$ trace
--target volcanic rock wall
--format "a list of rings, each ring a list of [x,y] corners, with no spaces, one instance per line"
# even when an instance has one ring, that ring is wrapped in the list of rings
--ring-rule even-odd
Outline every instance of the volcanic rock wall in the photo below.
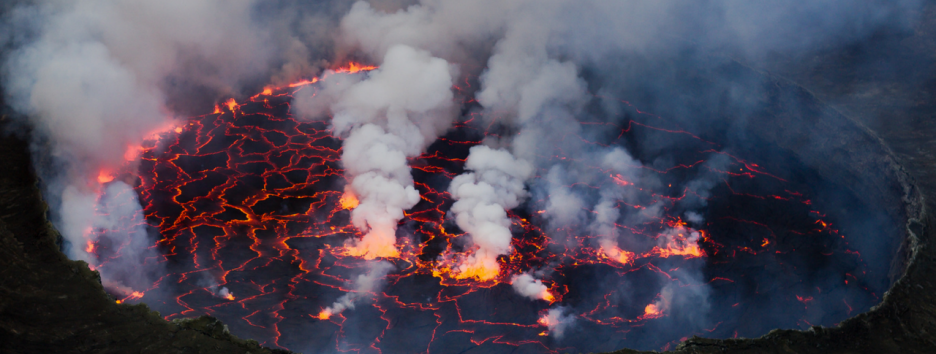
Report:
[[[58,250],[57,235],[45,218],[45,209],[30,168],[26,142],[16,136],[5,136],[2,143],[3,169],[0,191],[3,202],[0,230],[3,244],[3,301],[0,305],[0,320],[4,328],[3,349],[10,352],[60,351],[65,352],[122,352],[126,351],[175,352],[269,352],[252,341],[242,341],[228,334],[224,325],[211,318],[166,322],[144,305],[117,305],[104,293],[96,274],[82,262],[69,261]],[[680,345],[676,352],[763,352],[772,350],[803,352],[813,348],[818,352],[882,352],[923,350],[931,343],[924,326],[933,324],[925,320],[932,302],[916,301],[930,284],[918,278],[927,276],[923,271],[932,258],[926,254],[927,227],[933,220],[923,214],[922,197],[911,182],[911,177],[897,164],[893,155],[871,131],[819,101],[805,89],[784,79],[772,79],[775,88],[759,99],[766,108],[758,118],[761,124],[751,124],[752,132],[765,139],[796,152],[807,164],[829,178],[844,179],[867,203],[886,206],[897,220],[909,220],[906,228],[895,232],[905,235],[904,254],[915,257],[909,266],[907,276],[897,282],[882,304],[870,312],[844,322],[837,329],[816,327],[808,331],[778,330],[756,340],[714,340],[693,338]],[[780,103],[791,96],[799,100],[800,114],[788,114]],[[817,144],[807,144],[800,141],[817,125],[823,133]],[[753,75],[762,74],[733,62],[724,62]],[[891,272],[898,275],[906,264],[898,261]]]
[[[904,235],[901,254],[892,268],[895,280],[904,268],[907,273],[896,282],[879,307],[841,323],[837,328],[814,328],[808,331],[778,330],[756,340],[741,339],[719,340],[691,338],[675,351],[689,353],[730,352],[743,353],[786,352],[845,353],[868,352],[931,352],[936,345],[936,298],[934,289],[932,217],[924,213],[936,194],[933,139],[936,128],[928,119],[935,108],[931,102],[930,84],[923,80],[902,82],[894,75],[869,81],[854,77],[836,77],[831,84],[821,80],[832,69],[809,71],[785,68],[772,73],[776,90],[759,99],[776,108],[762,111],[760,119],[770,124],[751,125],[753,132],[797,153],[806,163],[830,178],[841,179],[867,202],[883,206],[898,220],[909,220],[906,227],[895,226],[894,232]],[[168,323],[142,306],[115,305],[103,291],[94,274],[80,262],[68,261],[56,248],[57,235],[45,218],[45,209],[29,165],[28,145],[16,136],[4,136],[0,142],[0,253],[0,351],[16,353],[45,352],[270,352],[249,341],[241,341],[227,334],[222,324],[206,319]],[[929,57],[932,40],[926,28],[933,28],[931,20],[900,48],[921,57]],[[785,113],[783,97],[797,97],[813,115],[790,115]],[[806,144],[801,141],[815,131],[806,129],[801,117],[812,117],[825,135]],[[835,62],[850,60],[831,54],[819,59]],[[887,87],[867,97],[868,87]],[[859,87],[842,95],[843,87]],[[893,124],[881,124],[882,117],[890,119]]]
[[[0,247],[0,352],[11,353],[273,353],[285,351],[262,348],[254,340],[242,340],[230,335],[225,325],[210,317],[167,322],[145,305],[118,304],[104,292],[98,273],[90,270],[85,262],[69,260],[60,250],[60,236],[46,218],[47,208],[41,197],[37,179],[32,171],[27,142],[19,136],[5,134],[0,139]],[[7,115],[0,118],[0,129],[5,130],[9,128]]]
[[[822,52],[807,65],[787,57],[777,57],[774,62],[751,65],[770,73],[777,85],[810,97],[818,109],[826,112],[815,131],[762,131],[763,136],[798,152],[816,168],[826,173],[848,179],[855,190],[864,190],[867,198],[884,198],[879,205],[891,205],[885,209],[907,221],[898,232],[905,234],[891,270],[896,281],[881,303],[870,311],[842,322],[835,328],[814,327],[806,331],[775,330],[760,338],[719,340],[694,337],[680,344],[674,352],[688,353],[929,353],[936,350],[936,304],[933,242],[935,238],[933,209],[936,196],[936,174],[933,144],[936,131],[932,120],[934,84],[931,69],[925,66],[922,72],[917,64],[932,57],[936,45],[934,7],[931,3],[921,15],[923,21],[908,34],[881,33],[869,42]],[[836,131],[840,134],[828,137],[820,147],[796,144],[797,137]],[[875,68],[869,63],[885,61],[891,65]],[[617,353],[635,353],[628,349]]]

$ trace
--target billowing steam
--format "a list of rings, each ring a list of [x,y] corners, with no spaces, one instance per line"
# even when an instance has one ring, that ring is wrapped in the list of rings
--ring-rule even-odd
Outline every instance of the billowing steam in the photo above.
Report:
[[[62,218],[67,225],[83,225],[85,229],[62,229],[62,235],[69,240],[81,240],[77,247],[72,247],[71,256],[94,265],[104,263],[108,266],[100,268],[103,285],[123,297],[131,296],[133,293],[149,289],[157,278],[159,252],[150,247],[156,241],[149,235],[135,190],[119,180],[105,185],[100,195],[86,194],[71,186],[65,189],[62,196],[63,211]],[[118,251],[120,257],[115,257]]]
[[[515,291],[519,294],[532,299],[536,299],[545,300],[551,302],[555,299],[549,291],[548,287],[540,280],[536,279],[531,275],[527,273],[522,273],[518,275],[514,275],[511,279],[511,283]]]
[[[552,336],[558,339],[563,336],[567,328],[573,324],[575,320],[575,317],[569,314],[567,309],[563,307],[558,307],[556,308],[550,309],[537,321],[541,324],[547,326],[547,332],[544,333]]]
[[[403,217],[403,211],[411,208],[421,199],[414,187],[407,159],[418,156],[452,121],[452,70],[445,60],[431,57],[428,53],[401,45],[388,49],[379,69],[374,70],[359,82],[333,82],[327,79],[323,80],[323,93],[314,92],[296,98],[296,113],[309,118],[323,118],[320,112],[330,112],[334,133],[344,137],[342,160],[351,183],[347,192],[353,194],[359,202],[352,212],[352,223],[366,233],[361,240],[351,241],[348,248],[351,255],[372,259],[379,257],[395,257],[400,254],[395,245],[397,224]]]
[[[141,210],[135,194],[128,185],[114,179],[113,173],[136,158],[136,149],[151,133],[172,128],[174,114],[168,100],[181,86],[198,87],[206,91],[237,92],[240,80],[266,71],[268,56],[263,44],[264,30],[250,24],[252,1],[181,1],[149,2],[81,0],[73,2],[51,2],[38,6],[17,8],[9,16],[15,30],[32,36],[6,58],[4,82],[10,104],[29,118],[38,135],[47,137],[37,148],[57,158],[53,166],[37,166],[43,174],[47,197],[52,205],[55,224],[69,243],[68,253],[71,257],[99,263],[88,249],[96,242],[95,228],[107,228],[109,236],[117,240],[131,240],[124,246],[123,264],[111,264],[101,271],[105,284],[122,278],[109,275],[110,269],[143,269],[143,261],[154,240],[146,240]],[[141,291],[153,285],[138,277],[136,283],[123,285]],[[123,198],[118,208],[113,198]]]
[[[608,0],[509,0],[333,1],[317,5],[285,0],[271,4],[250,0],[146,1],[75,0],[18,6],[8,14],[2,42],[13,48],[3,61],[3,83],[8,100],[33,129],[36,163],[55,224],[67,242],[66,253],[100,269],[105,288],[124,297],[137,297],[155,285],[163,260],[134,188],[141,144],[155,134],[181,127],[177,119],[234,96],[242,98],[266,85],[280,86],[316,75],[316,83],[295,91],[288,112],[305,121],[328,121],[332,134],[341,139],[340,157],[346,182],[340,204],[350,212],[350,223],[364,236],[345,239],[339,255],[366,259],[363,273],[355,278],[349,291],[317,315],[323,320],[350,309],[382,286],[383,280],[401,264],[432,263],[433,274],[443,279],[488,284],[509,283],[514,292],[545,308],[562,299],[550,289],[554,270],[568,265],[571,253],[592,249],[597,256],[626,266],[641,258],[702,258],[706,203],[729,161],[715,145],[702,173],[685,177],[686,196],[668,210],[664,198],[639,192],[664,185],[658,174],[647,172],[664,162],[638,160],[640,151],[667,149],[667,141],[610,139],[593,127],[610,126],[622,119],[617,104],[603,96],[633,77],[624,77],[622,66],[661,62],[703,50],[741,58],[763,58],[782,50],[796,55],[831,42],[862,38],[880,27],[908,23],[918,2],[911,0],[852,7],[846,0],[817,0],[800,3],[718,0],[694,3],[672,0],[648,2]],[[464,123],[487,133],[468,152],[462,171],[443,190],[453,203],[444,216],[467,236],[433,260],[420,259],[397,238],[416,240],[411,230],[398,226],[422,199],[409,164],[452,128],[453,122],[468,115],[480,118]],[[632,304],[629,294],[611,300],[644,309],[641,319],[664,317],[688,321],[692,331],[707,326],[709,285],[703,278],[703,262],[689,262],[685,267],[653,273],[659,284],[642,285],[659,294],[651,303]],[[517,269],[503,266],[515,254],[518,213],[540,219],[553,257],[541,269]],[[555,305],[538,319],[552,338],[566,336],[589,310]],[[213,279],[204,286],[214,296],[234,300],[231,291]],[[633,284],[593,285],[626,293],[639,290]],[[365,62],[368,70],[335,70],[348,61]],[[667,225],[651,235],[641,234],[650,222]],[[441,292],[418,297],[442,299]],[[659,76],[684,75],[676,69]]]
[[[330,306],[322,310],[317,317],[320,319],[325,320],[348,309],[354,309],[356,303],[363,297],[370,295],[380,287],[380,280],[395,268],[391,263],[384,261],[372,261],[366,263],[367,272],[359,275],[352,282],[353,291],[349,292],[342,296]]]
[[[456,201],[451,210],[459,227],[471,235],[472,251],[468,256],[458,259],[454,269],[457,277],[465,278],[472,277],[482,280],[492,280],[500,274],[500,268],[496,257],[511,253],[511,242],[510,220],[505,212],[518,206],[525,195],[523,182],[532,175],[532,167],[528,162],[515,159],[509,152],[502,150],[494,150],[484,145],[473,147],[465,165],[467,170],[472,171],[454,178],[449,188],[452,196]]]

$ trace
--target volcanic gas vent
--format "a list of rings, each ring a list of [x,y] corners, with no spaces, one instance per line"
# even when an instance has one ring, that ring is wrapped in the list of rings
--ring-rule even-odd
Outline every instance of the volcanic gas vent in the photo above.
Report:
[[[803,164],[795,154],[772,143],[735,141],[732,149],[681,129],[675,121],[638,110],[630,102],[617,100],[623,123],[583,122],[583,129],[563,136],[557,147],[580,143],[602,153],[576,161],[560,155],[539,155],[554,168],[540,169],[479,143],[501,132],[468,113],[424,153],[407,159],[419,200],[391,228],[389,248],[372,254],[365,251],[368,229],[354,222],[356,210],[374,199],[351,181],[342,161],[346,148],[325,122],[300,120],[293,115],[294,97],[320,94],[328,80],[316,78],[284,87],[270,88],[244,102],[228,101],[212,112],[161,133],[139,148],[139,170],[100,175],[106,187],[98,202],[101,213],[139,197],[148,227],[159,232],[158,258],[144,261],[165,266],[154,284],[136,284],[129,277],[108,287],[122,301],[144,301],[169,319],[207,314],[221,318],[237,336],[259,339],[265,345],[300,351],[457,352],[477,345],[488,352],[534,351],[609,351],[623,347],[661,349],[694,334],[717,337],[757,336],[777,327],[796,328],[832,324],[871,308],[890,284],[885,271],[869,266],[862,256],[872,244],[852,242],[852,235],[864,236],[866,224],[842,222],[860,214],[871,220],[886,219],[849,190]],[[117,258],[133,257],[128,240],[109,236],[130,225],[141,233],[143,220],[121,220],[89,231],[86,251],[95,257],[92,266],[107,274],[119,274]],[[359,80],[379,69],[354,67],[325,73],[335,79]],[[497,198],[513,190],[513,200],[490,199],[484,188],[498,189]],[[666,141],[665,149],[648,148],[645,141]],[[774,156],[766,161],[749,160],[744,156]],[[557,215],[575,215],[571,220],[558,220]],[[122,189],[126,181],[136,193]],[[474,103],[463,103],[469,113]]]

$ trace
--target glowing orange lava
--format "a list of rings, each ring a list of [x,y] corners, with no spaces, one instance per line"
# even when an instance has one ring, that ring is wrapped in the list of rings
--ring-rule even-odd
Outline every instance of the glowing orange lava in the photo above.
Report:
[[[346,247],[346,251],[347,255],[355,257],[360,257],[367,260],[372,260],[378,258],[396,258],[400,256],[400,253],[396,246],[396,237],[392,230],[378,229],[372,229],[360,239],[349,243]]]
[[[133,291],[131,294],[124,298],[116,301],[119,304],[128,301],[139,299],[143,297],[144,293],[142,292],[137,291]]]
[[[453,267],[443,266],[438,269],[438,274],[446,273],[454,279],[464,280],[465,279],[474,279],[483,282],[491,281],[497,278],[501,272],[501,268],[495,259],[488,257],[483,257],[477,254],[473,254],[464,258],[461,263]]]
[[[362,71],[368,71],[377,69],[377,66],[371,66],[359,64],[354,62],[350,62],[347,67],[339,68],[336,72],[356,73]]]
[[[317,78],[319,77],[316,77],[310,80],[302,80],[292,83],[289,84],[288,87],[291,88],[299,87],[317,83],[319,79]]]
[[[97,177],[97,181],[102,184],[108,183],[114,180],[115,176],[111,173],[103,170],[101,171],[100,171]]]
[[[541,315],[537,321],[537,323],[538,323],[543,326],[549,326],[550,324],[550,318],[548,314],[549,313]]]
[[[703,257],[704,253],[697,242],[705,237],[704,231],[696,231],[686,228],[684,222],[680,221],[676,223],[674,228],[667,233],[669,234],[660,237],[669,237],[664,246],[655,246],[649,253],[649,255],[655,255],[665,258],[673,256],[683,256],[690,258]]]
[[[690,258],[701,257],[705,255],[698,245],[699,244],[691,243],[690,244],[680,245],[670,245],[664,248],[656,247],[650,252],[657,255],[660,257],[665,258],[673,256],[684,256]]]
[[[637,255],[633,252],[625,251],[616,246],[606,247],[601,248],[602,253],[609,258],[618,262],[622,264],[628,264],[632,263]]]
[[[292,96],[323,80],[317,77],[279,87],[269,86],[240,104],[232,98],[216,104],[214,113],[192,118],[183,124],[167,127],[160,137],[134,150],[143,152],[130,171],[119,171],[120,178],[139,171],[138,197],[144,209],[147,224],[160,230],[159,246],[166,248],[165,258],[186,266],[187,273],[173,273],[154,288],[174,294],[166,307],[167,319],[230,311],[231,319],[250,335],[263,338],[268,344],[284,347],[308,340],[294,335],[297,323],[342,319],[315,325],[344,334],[345,317],[327,308],[314,312],[350,292],[365,260],[388,259],[395,267],[369,301],[355,304],[379,314],[375,321],[386,321],[386,327],[366,339],[375,350],[394,344],[389,338],[400,335],[390,322],[421,312],[429,319],[427,342],[412,351],[446,352],[435,344],[468,336],[470,343],[536,347],[535,352],[556,352],[543,327],[563,326],[558,317],[530,312],[527,322],[506,320],[472,306],[491,296],[514,292],[508,279],[521,273],[538,272],[549,287],[530,297],[568,306],[565,300],[581,294],[567,282],[580,267],[600,266],[619,278],[634,275],[681,281],[673,270],[683,259],[660,260],[667,257],[691,258],[721,255],[744,249],[737,246],[722,247],[675,216],[665,215],[640,225],[614,225],[623,236],[625,231],[646,241],[639,250],[600,235],[571,235],[567,245],[553,235],[567,230],[543,229],[546,210],[509,211],[512,236],[509,255],[485,255],[465,243],[466,233],[452,230],[449,209],[453,198],[437,182],[426,182],[425,174],[444,182],[463,170],[464,156],[449,157],[450,149],[480,144],[480,139],[440,139],[441,148],[412,159],[414,181],[422,199],[399,223],[357,228],[351,222],[354,209],[360,206],[358,196],[343,187],[347,181],[341,162],[341,139],[332,135],[326,121],[307,122],[291,115]],[[597,295],[598,303],[588,309],[574,308],[576,320],[625,331],[647,320],[667,316],[668,304],[660,300],[646,305],[643,314],[634,318],[640,304],[623,312],[610,293]],[[627,186],[644,199],[620,201],[616,208],[628,213],[657,203],[669,212],[682,197],[668,189],[662,192],[620,175],[599,170],[603,184],[590,187]],[[241,299],[234,307],[234,294],[207,293],[198,276],[188,275],[208,271]],[[350,62],[324,74],[357,73],[378,68]],[[417,298],[408,296],[430,276],[440,290]],[[108,243],[87,243],[86,251],[106,252]],[[102,170],[97,180],[102,184],[114,180],[116,175]],[[141,298],[144,293],[134,292],[117,303]],[[458,122],[457,129],[472,129],[469,119]],[[771,256],[777,246],[765,238],[762,247],[769,247]],[[673,168],[700,169],[702,164],[694,163]],[[810,229],[828,225],[810,220]],[[340,333],[338,343],[342,349],[347,344]],[[408,236],[397,239],[397,227]],[[106,261],[90,266],[107,267]]]
[[[231,98],[224,103],[227,108],[231,111],[234,111],[235,109],[238,105],[235,99],[233,98]]]
[[[555,301],[555,298],[553,294],[547,290],[545,290],[540,294],[540,298],[550,303]]]
[[[359,204],[359,200],[354,194],[347,190],[342,196],[339,201],[340,205],[342,209],[348,210],[356,208]]]
[[[626,181],[621,175],[617,174],[615,174],[610,175],[610,176],[615,183],[622,186],[633,185],[633,183]]]
[[[642,318],[657,318],[662,316],[662,309],[659,308],[657,304],[651,303],[652,304],[648,304],[645,308],[645,312]]]

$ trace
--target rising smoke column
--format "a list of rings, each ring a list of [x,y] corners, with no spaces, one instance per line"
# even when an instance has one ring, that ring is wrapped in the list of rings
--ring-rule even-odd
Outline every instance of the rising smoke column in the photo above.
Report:
[[[268,58],[262,41],[265,31],[252,23],[249,15],[254,1],[169,1],[151,2],[80,0],[71,2],[46,2],[39,5],[23,5],[13,10],[5,21],[8,32],[29,34],[14,39],[15,46],[3,64],[5,91],[13,108],[27,116],[36,138],[37,155],[51,157],[37,166],[52,213],[51,218],[67,242],[65,251],[70,257],[97,263],[95,244],[102,235],[124,241],[120,254],[101,270],[103,282],[112,289],[144,290],[149,285],[145,277],[132,278],[122,274],[126,269],[136,269],[141,275],[152,263],[142,262],[154,240],[147,240],[141,208],[131,187],[116,179],[113,173],[135,160],[135,147],[153,133],[171,128],[175,121],[167,97],[173,96],[172,89],[184,85],[198,86],[209,92],[235,92],[243,78],[263,72]],[[113,207],[116,198],[123,198],[120,209]]]
[[[567,313],[569,312],[568,308],[562,307],[558,307],[547,310],[538,320],[538,323],[547,327],[547,332],[540,335],[548,334],[558,339],[562,338],[569,326],[571,326],[575,321],[574,315]]]
[[[575,117],[590,99],[574,62],[556,60],[549,54],[549,44],[556,31],[548,25],[559,19],[563,9],[572,4],[560,1],[543,2],[514,1],[466,4],[450,1],[423,3],[392,13],[380,13],[364,2],[357,2],[342,22],[344,41],[374,55],[385,52],[395,43],[405,43],[427,49],[440,56],[465,60],[462,49],[452,43],[468,43],[496,39],[492,55],[486,60],[486,68],[480,77],[482,86],[475,96],[485,111],[484,118],[487,123],[494,123],[518,133],[499,139],[488,139],[489,148],[472,148],[466,164],[467,173],[454,179],[449,189],[456,202],[451,211],[456,215],[456,224],[471,236],[470,255],[455,258],[458,264],[448,264],[453,258],[447,255],[444,261],[457,278],[494,279],[499,273],[496,257],[510,253],[511,236],[506,211],[517,206],[526,194],[523,185],[532,175],[532,170],[503,169],[503,160],[522,166],[531,165],[551,170],[553,200],[546,216],[562,225],[579,219],[584,202],[561,183],[562,166],[540,166],[555,154],[572,156],[583,152],[582,144],[563,140],[564,135],[578,133],[581,129]],[[501,174],[486,180],[481,176]]]
[[[60,161],[71,161],[66,170],[44,174],[46,194],[51,199],[57,225],[72,245],[72,258],[93,257],[85,249],[94,228],[113,224],[104,216],[89,212],[109,203],[104,199],[110,186],[127,189],[107,173],[125,164],[124,152],[149,134],[173,123],[167,101],[174,81],[185,76],[213,90],[236,93],[239,79],[253,72],[264,72],[270,50],[264,44],[266,30],[251,22],[252,1],[209,1],[111,2],[86,0],[28,9],[18,14],[20,23],[36,32],[36,39],[17,49],[4,66],[11,101],[50,142],[49,152]],[[356,3],[341,25],[343,43],[384,61],[385,72],[390,72],[390,52],[401,52],[436,63],[435,56],[453,62],[489,63],[477,97],[489,122],[498,121],[516,136],[486,141],[490,150],[506,151],[518,163],[525,161],[548,176],[546,215],[554,225],[574,225],[591,202],[566,187],[570,182],[583,179],[573,164],[545,164],[542,154],[560,145],[565,158],[595,153],[558,138],[562,132],[576,132],[581,105],[589,100],[578,72],[583,62],[598,62],[612,50],[639,49],[659,38],[656,26],[664,27],[673,20],[659,21],[680,3],[670,1],[641,4],[632,2],[510,1],[461,2],[428,0],[395,13],[383,14],[363,2]],[[451,66],[447,86],[433,80],[394,79],[390,89],[381,88],[373,77],[344,85],[371,89],[341,90],[326,107],[335,117],[335,129],[346,138],[342,159],[349,173],[348,199],[363,199],[352,215],[354,224],[367,232],[366,238],[348,245],[352,254],[370,258],[396,254],[394,228],[403,211],[419,201],[404,160],[417,154],[451,122],[442,97],[451,97]],[[790,43],[755,45],[770,29],[748,35],[749,29],[767,14],[771,23],[784,23],[791,18],[817,18],[842,1],[812,1],[805,11],[764,11],[755,3],[733,8],[727,1],[707,2],[699,16],[682,16],[710,26],[681,28],[719,35],[702,42],[724,44],[741,35],[742,52],[791,47]],[[621,218],[639,220],[613,207],[618,195],[612,189],[595,204],[594,228],[602,235],[613,235]],[[496,252],[509,252],[509,218],[508,233],[470,233],[474,243],[489,243]],[[832,17],[882,22],[874,6],[867,10],[834,12]],[[838,21],[819,22],[827,38],[853,28]],[[680,241],[677,233],[667,232],[659,247]],[[424,85],[433,89],[402,94],[396,90]],[[134,241],[140,230],[120,227],[111,232],[126,232]],[[499,217],[512,205],[506,202],[490,214]],[[824,36],[793,36],[815,44]],[[138,209],[129,208],[130,215],[119,220],[138,220]],[[468,194],[457,202],[488,198]],[[383,98],[399,94],[404,104]],[[617,235],[599,239],[610,246]],[[517,284],[537,285],[533,277]],[[521,184],[530,178],[517,175]],[[714,27],[719,31],[697,30]]]
[[[538,299],[553,302],[555,299],[553,295],[549,292],[549,288],[541,280],[535,279],[533,275],[526,273],[522,273],[518,275],[514,275],[511,279],[511,285],[518,294],[533,299]]]
[[[601,158],[600,165],[607,174],[606,181],[611,182],[603,184],[600,193],[600,199],[593,209],[594,218],[588,229],[599,236],[599,249],[606,256],[621,263],[630,263],[634,261],[635,253],[620,249],[618,243],[619,230],[617,223],[621,215],[620,211],[616,206],[619,200],[624,199],[627,186],[633,187],[638,176],[634,167],[639,164],[627,152],[620,148],[613,148]]]
[[[449,192],[456,201],[449,211],[454,214],[456,223],[461,229],[471,235],[471,250],[469,255],[458,259],[453,268],[456,278],[467,278],[472,277],[482,280],[493,280],[500,272],[500,267],[496,260],[498,256],[509,254],[512,250],[510,242],[512,237],[510,227],[511,221],[505,211],[517,207],[526,195],[524,181],[532,176],[533,169],[530,163],[517,159],[505,150],[497,150],[481,145],[472,148],[464,166],[469,172],[455,177],[449,187]]]
[[[449,127],[453,118],[452,69],[445,60],[433,57],[426,52],[401,45],[389,48],[380,66],[358,82],[338,82],[326,79],[322,81],[323,92],[296,97],[295,104],[298,114],[310,118],[322,118],[322,112],[330,112],[334,133],[344,137],[342,149],[342,162],[351,181],[347,189],[359,202],[352,212],[352,223],[366,234],[362,239],[348,242],[348,254],[368,259],[399,256],[395,235],[398,221],[402,219],[404,210],[411,208],[421,199],[414,186],[407,159],[419,155],[440,133]]]
[[[578,78],[576,64],[551,59],[547,49],[552,30],[548,25],[569,2],[494,1],[472,2],[441,1],[420,3],[392,13],[379,12],[366,2],[356,2],[342,22],[342,43],[377,57],[401,44],[418,47],[440,57],[467,63],[486,63],[487,68],[481,76],[482,88],[475,96],[487,113],[483,116],[489,123],[495,119],[490,112],[497,112],[503,126],[521,131],[514,137],[487,143],[494,149],[517,155],[510,158],[522,164],[541,159],[537,150],[561,133],[575,133],[578,129],[574,115],[587,100],[583,81]],[[458,277],[472,277],[488,280],[497,275],[480,269],[493,269],[497,255],[508,254],[510,241],[509,227],[478,229],[466,216],[458,217],[468,228],[463,227],[471,236],[473,244],[484,249],[482,257],[471,256],[459,258],[466,263],[450,268],[456,272],[472,270],[470,274],[462,272]],[[491,58],[475,58],[472,50],[483,48],[485,42],[496,42]],[[474,192],[463,205],[476,205],[478,200],[498,200],[497,196],[482,197]],[[475,161],[490,157],[502,158],[502,154],[491,154],[486,150],[471,150],[482,155],[468,158]],[[506,173],[522,183],[533,175],[529,173]],[[501,204],[502,211],[483,216],[491,221],[507,211],[502,208],[514,202]],[[461,186],[471,179],[467,177],[453,181],[453,186]],[[497,224],[503,225],[510,222],[503,216]],[[452,213],[467,215],[465,208]],[[450,188],[457,203],[461,198]],[[476,232],[494,232],[481,235]]]
[[[354,309],[356,303],[366,296],[372,295],[380,286],[380,282],[394,267],[391,263],[384,261],[368,261],[365,267],[366,269],[365,273],[358,275],[351,284],[355,291],[344,294],[335,302],[330,306],[322,310],[317,316],[320,319],[325,320],[348,309]]]
[[[66,207],[62,212],[63,221],[71,225],[89,225],[82,235],[62,234],[70,240],[79,239],[87,242],[72,249],[72,256],[93,265],[108,261],[99,267],[104,287],[123,296],[130,296],[134,293],[146,290],[152,286],[152,281],[158,278],[162,269],[158,264],[159,252],[151,247],[155,240],[149,235],[137,194],[130,186],[120,180],[103,185],[100,196],[81,195],[73,186],[65,189],[62,202]],[[91,199],[82,201],[82,206],[86,203],[95,206],[89,209],[71,207],[70,203],[85,198]],[[108,249],[102,250],[102,244],[106,244]]]

